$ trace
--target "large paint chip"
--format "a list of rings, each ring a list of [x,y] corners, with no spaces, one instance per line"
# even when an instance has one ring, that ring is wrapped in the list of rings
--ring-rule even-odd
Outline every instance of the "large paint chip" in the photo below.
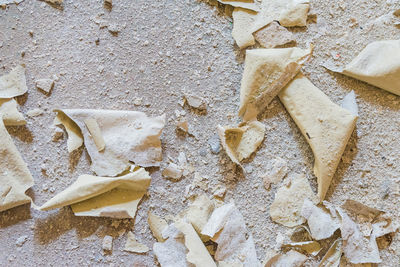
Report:
[[[243,74],[241,82],[239,115],[245,120],[255,120],[258,114],[262,112],[272,100],[297,74],[300,70],[302,65],[311,56],[313,49],[313,45],[308,49],[292,48],[270,49],[259,49],[247,50]]]
[[[76,216],[92,216],[118,218],[134,218],[138,204],[150,185],[151,178],[148,172],[142,168],[138,168],[129,173],[119,177],[100,177],[89,175],[82,175],[69,187],[48,201],[38,209],[43,210],[48,210],[70,205],[73,211]]]
[[[365,82],[400,96],[400,40],[387,40],[383,41],[377,41],[369,44],[342,70],[340,69],[337,71],[351,77]]]
[[[321,91],[316,87],[305,77],[300,72],[297,77],[286,86],[279,94],[280,99],[310,145],[313,152],[315,160],[314,165],[314,172],[318,181],[318,195],[321,201],[324,199],[348,141],[355,127],[357,117],[347,110],[334,103]]]
[[[0,98],[10,98],[22,95],[27,92],[28,89],[26,84],[25,69],[25,68],[20,65],[19,65],[14,68],[7,74],[0,77]]]
[[[26,164],[19,153],[5,127],[0,114],[0,191],[0,212],[23,204],[31,202],[31,198],[25,194],[25,191],[35,184]]]
[[[289,227],[293,227],[301,224],[305,222],[305,218],[301,216],[301,212],[303,204],[306,199],[310,199],[316,201],[316,197],[313,192],[305,175],[301,174],[295,174],[287,186],[285,185],[277,190],[274,201],[270,207],[270,215],[272,220],[285,226]]]
[[[84,143],[92,162],[91,168],[97,175],[106,176],[115,176],[123,172],[133,162],[137,165],[142,167],[159,166],[162,159],[162,152],[160,136],[165,123],[165,115],[152,118],[141,112],[132,111],[106,110],[70,109],[64,109],[62,110],[57,110],[59,116],[65,116],[73,122],[71,129],[75,129],[74,132],[76,137],[78,136],[76,126],[78,127],[84,139]],[[85,122],[88,119],[94,119],[97,123],[104,143],[101,142],[97,145]],[[80,144],[79,138],[74,143],[75,145],[68,150],[75,149]],[[100,150],[104,144],[104,149]]]
[[[217,130],[223,147],[228,155],[232,161],[239,165],[241,160],[248,158],[259,147],[262,142],[264,138],[265,132],[265,126],[261,123],[257,121],[252,121],[250,122],[243,123],[236,127],[235,128],[218,126]]]

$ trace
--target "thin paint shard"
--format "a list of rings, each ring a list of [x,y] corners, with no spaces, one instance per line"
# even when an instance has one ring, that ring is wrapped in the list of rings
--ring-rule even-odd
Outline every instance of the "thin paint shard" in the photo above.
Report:
[[[258,2],[257,2],[253,0],[219,0],[217,1],[223,4],[230,5],[233,7],[238,7],[254,11],[258,11],[260,10]]]
[[[162,151],[160,137],[163,128],[165,124],[165,115],[152,118],[141,112],[132,111],[106,110],[71,109],[56,110],[56,111],[74,122],[72,129],[77,131],[76,126],[78,127],[84,139],[84,143],[92,162],[91,168],[97,175],[106,176],[115,176],[121,173],[129,167],[132,162],[141,167],[159,166],[162,159]],[[100,153],[85,123],[88,118],[96,119],[104,140],[105,147]],[[79,142],[73,147],[68,150],[78,147]]]
[[[255,39],[262,47],[267,48],[273,48],[287,44],[296,42],[294,35],[284,27],[279,24],[278,22],[274,21],[272,22],[266,26],[258,30],[253,34]]]
[[[305,77],[300,73],[297,77],[286,86],[279,94],[280,99],[310,145],[313,152],[315,160],[314,165],[314,172],[318,181],[318,195],[321,201],[324,199],[348,141],[355,127],[357,116],[356,116],[332,102],[325,94],[316,87]]]
[[[196,232],[200,234],[203,228],[206,224],[210,216],[213,211],[215,206],[213,202],[204,194],[200,194],[202,195],[197,196],[193,202],[189,206],[186,212],[186,218],[193,226],[196,231]]]
[[[0,212],[23,204],[31,202],[31,198],[25,194],[26,190],[33,186],[34,181],[28,168],[10,137],[0,116],[0,193]]]
[[[358,117],[358,108],[354,91],[353,90],[345,96],[342,102],[342,104],[341,106],[349,111],[354,115]]]
[[[143,168],[139,168],[119,177],[101,177],[89,175],[81,175],[73,184],[41,206],[39,210],[48,210],[70,205],[73,211],[76,216],[90,216],[120,218],[134,218],[139,203],[141,199],[146,192],[150,184],[151,178],[148,173]]]
[[[245,64],[241,83],[239,115],[246,121],[257,119],[257,115],[264,111],[267,106],[278,93],[297,75],[301,68],[302,64],[310,58],[313,50],[313,45],[308,49],[292,48],[270,49],[259,49],[247,50]]]
[[[252,122],[241,123],[238,127],[234,128],[218,126],[217,130],[223,147],[228,155],[232,161],[241,166],[240,161],[249,157],[259,146],[262,142],[264,138],[265,132],[265,126],[261,123],[257,121],[250,121]]]
[[[58,112],[54,122],[54,125],[62,125],[64,126],[68,136],[67,143],[67,149],[69,153],[70,153],[81,147],[83,144],[83,138],[82,133],[80,129],[76,123],[63,113],[62,112]]]
[[[0,98],[12,98],[26,93],[28,89],[26,84],[25,69],[23,66],[19,65],[14,68],[7,74],[4,75],[0,77]]]
[[[95,144],[99,152],[103,151],[105,147],[105,142],[103,136],[102,136],[100,128],[96,120],[92,118],[87,118],[89,119],[85,119],[84,122],[89,132],[91,137],[92,137]]]
[[[264,267],[298,267],[303,266],[303,265],[308,258],[304,255],[294,250],[291,250],[285,254],[279,254],[273,257],[266,263]]]
[[[18,126],[25,125],[26,121],[23,115],[18,110],[17,106],[17,102],[13,99],[0,99],[0,116],[2,116],[3,120],[5,126]]]
[[[316,201],[316,197],[313,192],[311,188],[307,179],[304,174],[295,174],[287,186],[285,185],[278,189],[274,201],[270,207],[270,215],[272,220],[285,226],[289,227],[293,227],[301,224],[305,222],[305,218],[301,216],[301,212],[303,204],[305,199],[310,199]]]

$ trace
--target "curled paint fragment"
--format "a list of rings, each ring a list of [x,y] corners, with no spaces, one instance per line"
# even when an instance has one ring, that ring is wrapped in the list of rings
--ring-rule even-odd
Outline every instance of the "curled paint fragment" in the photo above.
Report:
[[[257,119],[257,115],[261,113],[278,93],[297,75],[300,70],[302,65],[311,57],[313,49],[312,44],[309,49],[292,48],[270,49],[259,49],[247,50],[243,74],[241,82],[239,115],[246,121]]]
[[[0,77],[0,98],[10,98],[25,94],[26,93],[28,89],[26,84],[25,69],[22,65],[18,65],[16,67],[12,69],[9,73],[4,75]]]
[[[261,122],[255,121],[246,122],[239,124],[239,126],[234,128],[218,126],[217,128],[221,143],[227,154],[233,162],[241,166],[240,161],[249,157],[253,153],[254,153],[259,146],[262,142],[264,138],[265,132],[265,126]]]
[[[2,117],[5,126],[19,126],[24,125],[26,124],[26,120],[25,120],[23,115],[18,111],[17,106],[17,102],[13,99],[1,99],[0,97],[0,114]]]
[[[163,128],[165,124],[165,115],[152,118],[148,117],[145,113],[133,111],[109,110],[73,109],[64,109],[60,110],[55,110],[58,114],[57,116],[65,127],[68,133],[68,149],[70,152],[82,145],[82,138],[92,162],[91,168],[97,175],[106,176],[115,176],[121,173],[129,167],[132,162],[141,167],[159,166],[162,159],[162,151],[160,137]],[[99,151],[103,146],[101,141],[99,148],[91,134],[85,123],[86,119],[93,119],[97,122],[105,147]]]
[[[150,185],[151,178],[148,172],[142,168],[137,168],[130,172],[120,177],[101,177],[89,175],[81,175],[74,183],[41,206],[39,210],[48,210],[70,205],[73,211],[76,216],[92,216],[118,218],[134,218],[135,216],[138,204]]]

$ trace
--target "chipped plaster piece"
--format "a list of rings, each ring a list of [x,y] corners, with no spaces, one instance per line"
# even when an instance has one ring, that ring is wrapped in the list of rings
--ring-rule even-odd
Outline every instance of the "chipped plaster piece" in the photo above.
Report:
[[[291,250],[285,254],[279,254],[271,258],[265,265],[265,267],[296,267],[303,266],[308,257],[294,250]]]
[[[201,233],[210,237],[215,242],[218,244],[217,250],[214,257],[216,261],[236,262],[240,262],[246,267],[254,266],[257,267],[261,265],[257,258],[253,239],[251,233],[246,228],[245,222],[243,217],[233,202],[231,202],[215,209],[211,215],[207,223],[203,228]]]
[[[6,129],[2,119],[0,118],[0,153],[1,157],[0,166],[0,212],[23,204],[31,202],[31,198],[24,193],[27,190],[34,185],[34,181],[26,164],[18,151]]]
[[[353,115],[358,117],[358,108],[354,91],[353,90],[345,96],[342,102],[341,106],[351,112]]]
[[[101,177],[89,175],[81,175],[74,183],[41,206],[39,210],[48,210],[70,205],[76,216],[92,216],[118,218],[134,218],[139,203],[141,199],[146,192],[151,180],[149,173],[142,168],[139,168],[120,177]]]
[[[53,89],[54,85],[54,80],[50,79],[39,79],[35,81],[35,84],[37,88],[43,91],[47,94],[49,94],[52,89]]]
[[[200,238],[191,224],[181,220],[175,223],[176,228],[183,233],[185,242],[185,246],[187,247],[188,251],[186,257],[187,261],[197,267],[210,267],[217,266],[213,260],[211,256],[202,242]]]
[[[193,226],[196,231],[196,232],[200,234],[203,228],[206,224],[209,218],[215,207],[213,201],[212,201],[204,194],[200,194],[202,195],[197,196],[193,202],[189,206],[186,212],[186,218]]]
[[[260,9],[258,3],[254,0],[219,0],[217,1],[223,4],[230,5],[233,7],[238,7],[254,11],[259,11]]]
[[[258,30],[253,34],[255,39],[262,47],[267,48],[273,48],[287,44],[296,42],[294,35],[284,27],[279,24],[278,22],[274,21],[272,22],[266,26]]]
[[[314,194],[307,179],[304,174],[295,174],[290,181],[289,185],[285,186],[285,185],[278,189],[273,202],[270,207],[270,215],[272,220],[285,226],[289,227],[293,227],[301,224],[305,222],[305,218],[301,216],[301,210],[305,199],[310,199],[317,202],[316,196]]]
[[[271,184],[276,184],[280,182],[287,174],[288,170],[287,163],[283,158],[278,157],[276,158],[271,160],[268,165],[268,169],[266,173],[263,176],[263,182],[264,186],[267,190],[269,189]]]
[[[265,126],[260,122],[256,121],[252,121],[239,124],[237,128],[223,127],[218,125],[217,129],[219,137],[220,137],[221,143],[227,154],[233,162],[239,165],[241,160],[248,158],[259,147],[262,142],[264,138],[265,132]]]
[[[149,211],[148,216],[148,223],[151,231],[153,235],[157,240],[158,242],[162,242],[166,240],[162,237],[162,233],[163,231],[168,225],[166,221],[160,217]]]
[[[314,154],[314,174],[316,175],[318,183],[318,196],[322,202],[324,199],[348,141],[355,127],[357,117],[334,103],[321,91],[316,87],[304,76],[300,73],[297,77],[286,86],[279,94],[280,99],[308,142]]]
[[[162,172],[163,177],[169,178],[174,180],[178,180],[182,178],[183,173],[183,169],[181,167],[174,163],[169,163],[169,164]]]
[[[307,221],[312,237],[316,240],[320,240],[328,238],[332,236],[336,230],[340,228],[340,223],[336,213],[332,214],[328,210],[323,207],[318,207],[311,201],[305,198],[301,213],[301,214]]]
[[[112,236],[107,235],[105,236],[104,236],[102,244],[102,249],[106,251],[112,251],[113,245],[113,240]]]
[[[152,118],[148,117],[145,113],[133,111],[107,110],[73,109],[56,110],[56,112],[60,113],[74,122],[72,129],[80,130],[84,139],[84,143],[92,162],[91,168],[97,175],[106,176],[116,176],[125,170],[133,162],[137,165],[142,167],[159,166],[162,159],[162,151],[160,137],[163,128],[165,124],[165,115]],[[105,148],[100,153],[85,124],[85,119],[92,118],[96,120],[100,128],[105,144]]]
[[[1,115],[5,126],[18,126],[25,125],[26,123],[26,119],[25,121],[23,114],[18,111],[17,106],[17,102],[13,99],[1,99],[0,97],[0,117]]]
[[[361,51],[359,55],[344,68],[342,73],[353,78],[360,80],[400,96],[400,40],[386,40],[384,41],[378,41],[370,43]]]
[[[342,250],[343,242],[341,239],[337,239],[329,249],[321,260],[319,264],[318,263],[318,267],[339,267],[340,265],[340,261],[342,254]]]
[[[191,107],[197,109],[201,111],[206,110],[207,107],[205,102],[204,99],[198,96],[194,95],[185,95],[184,98],[185,102]]]
[[[130,231],[129,231],[127,235],[127,240],[125,244],[124,251],[136,253],[145,253],[149,251],[149,249],[147,246],[136,241],[135,235]]]
[[[25,114],[29,117],[35,117],[39,116],[43,114],[43,110],[39,108],[35,108],[35,109],[30,110]]]
[[[101,130],[96,120],[92,118],[88,118],[84,120],[84,122],[89,132],[91,137],[92,137],[95,144],[99,152],[103,151],[105,147],[105,142],[101,132]]]
[[[26,93],[28,89],[26,84],[25,69],[22,65],[18,65],[16,67],[12,69],[9,73],[4,75],[0,77],[0,98],[10,98],[25,94]]]
[[[250,41],[253,33],[257,31],[275,20],[285,27],[300,26],[306,26],[307,19],[309,8],[310,8],[309,1],[289,0],[262,0],[260,6],[260,10],[257,12],[237,7],[233,12],[233,27],[237,31],[232,31],[232,35],[240,48],[244,48],[252,44]],[[247,39],[247,42],[242,41]]]
[[[311,57],[313,49],[311,45],[309,49],[291,48],[269,49],[259,49],[247,50],[243,74],[241,82],[239,115],[246,121],[255,120],[259,114],[263,111],[272,100],[297,74],[300,70],[303,63]]]

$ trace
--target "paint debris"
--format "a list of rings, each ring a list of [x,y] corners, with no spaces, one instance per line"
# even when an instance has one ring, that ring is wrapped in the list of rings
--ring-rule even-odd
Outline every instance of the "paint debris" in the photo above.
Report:
[[[131,232],[129,231],[127,236],[127,240],[125,244],[124,251],[126,251],[136,253],[145,253],[149,251],[149,249],[147,246],[136,241],[135,235]]]
[[[50,79],[39,79],[35,81],[35,83],[36,87],[41,90],[47,94],[49,94],[53,88],[54,86],[54,80]]]
[[[108,235],[107,235],[105,236],[104,236],[102,244],[102,249],[105,251],[112,251],[113,245],[113,237]]]
[[[262,176],[263,182],[265,189],[269,190],[271,184],[277,184],[286,176],[288,171],[287,162],[283,159],[279,157],[276,158],[271,160],[268,164],[266,173]]]

